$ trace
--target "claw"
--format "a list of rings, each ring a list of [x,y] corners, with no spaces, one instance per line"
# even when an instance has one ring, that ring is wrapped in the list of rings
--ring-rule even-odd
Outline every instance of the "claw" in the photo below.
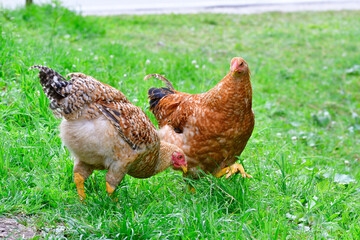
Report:
[[[252,176],[246,173],[242,165],[238,163],[234,163],[236,164],[231,165],[227,171],[226,173],[227,173],[226,177],[225,178],[227,179],[233,175],[237,173],[240,173],[243,178],[252,178]]]
[[[229,167],[224,168],[219,171],[219,172],[215,174],[215,177],[219,178],[226,174],[225,178],[227,179],[231,177],[231,176],[235,174],[240,173],[243,178],[252,178],[252,176],[246,173],[242,165],[238,163],[235,163]]]

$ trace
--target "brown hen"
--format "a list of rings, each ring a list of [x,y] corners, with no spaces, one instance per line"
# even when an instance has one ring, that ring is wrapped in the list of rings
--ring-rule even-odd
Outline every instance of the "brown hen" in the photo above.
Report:
[[[148,93],[150,101],[150,109],[156,117],[160,128],[159,133],[160,138],[165,141],[178,146],[184,151],[188,164],[188,176],[195,178],[197,177],[198,168],[217,177],[227,174],[226,179],[239,171],[243,177],[252,177],[246,174],[242,165],[235,162],[243,151],[252,133],[254,126],[254,114],[252,108],[252,89],[250,79],[250,71],[245,60],[239,57],[232,59],[229,73],[213,88],[207,92],[193,95],[176,91],[168,80],[159,74],[151,74],[146,76],[145,79],[152,77],[157,78],[166,82],[167,87],[149,89]]]
[[[80,200],[85,199],[84,182],[95,169],[107,169],[106,180],[106,191],[111,194],[126,174],[139,178],[148,178],[170,167],[179,170],[181,169],[186,172],[186,161],[182,150],[178,147],[160,140],[153,124],[142,110],[134,105],[118,90],[82,73],[71,73],[69,81],[50,68],[42,66],[34,66],[29,69],[35,68],[40,70],[39,77],[44,92],[51,101],[50,107],[58,117],[63,117],[60,127],[60,135],[62,140],[74,157],[74,176]]]

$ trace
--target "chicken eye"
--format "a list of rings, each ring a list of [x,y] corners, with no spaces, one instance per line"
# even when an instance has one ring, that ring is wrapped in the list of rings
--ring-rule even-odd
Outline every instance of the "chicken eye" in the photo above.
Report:
[[[180,154],[179,159],[182,159],[184,157],[181,155]]]
[[[241,66],[245,65],[244,64],[244,62],[242,62],[238,65]]]

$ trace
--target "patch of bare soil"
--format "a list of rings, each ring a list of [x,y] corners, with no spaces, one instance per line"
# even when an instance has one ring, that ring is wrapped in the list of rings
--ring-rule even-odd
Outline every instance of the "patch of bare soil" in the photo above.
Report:
[[[36,232],[35,228],[31,227],[27,227],[17,222],[15,219],[3,217],[0,217],[0,239],[14,240],[19,238],[24,239],[30,239],[34,237],[36,233]]]

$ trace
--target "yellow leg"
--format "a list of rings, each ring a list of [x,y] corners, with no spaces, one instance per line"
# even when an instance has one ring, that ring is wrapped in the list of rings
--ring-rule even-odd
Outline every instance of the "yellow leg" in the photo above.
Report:
[[[252,176],[246,173],[242,165],[238,163],[235,163],[229,167],[224,168],[219,171],[219,172],[215,174],[215,177],[219,178],[227,174],[225,178],[227,179],[231,176],[237,173],[240,173],[243,178],[252,178]]]
[[[80,200],[81,201],[83,201],[86,197],[84,189],[84,183],[85,181],[83,177],[78,173],[74,173],[74,178],[78,193]]]
[[[214,175],[216,178],[219,178],[225,175],[228,171],[229,167],[227,167],[222,169]]]
[[[110,197],[111,195],[114,191],[115,189],[111,187],[109,183],[107,181],[106,184],[106,190],[108,193]]]

